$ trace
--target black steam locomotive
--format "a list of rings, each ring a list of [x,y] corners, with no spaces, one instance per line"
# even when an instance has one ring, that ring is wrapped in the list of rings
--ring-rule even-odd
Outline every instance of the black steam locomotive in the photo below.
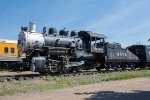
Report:
[[[57,72],[66,73],[76,71],[81,71],[79,70],[84,69],[88,70],[92,68],[96,68],[98,71],[104,68],[108,71],[111,67],[112,68],[116,70],[119,68],[125,69],[128,67],[132,68],[136,68],[137,66],[140,62],[141,58],[137,55],[136,54],[132,48],[131,46],[127,49],[122,48],[120,44],[118,43],[111,43],[105,42],[106,35],[93,33],[89,31],[83,31],[75,32],[77,31],[72,31],[70,36],[68,35],[68,31],[65,29],[61,30],[58,35],[56,28],[50,28],[48,32],[46,34],[46,28],[44,28],[42,33],[37,33],[35,30],[35,23],[31,22],[33,23],[30,23],[29,31],[28,32],[27,27],[22,27],[22,30],[19,35],[18,40],[18,46],[19,54],[20,56],[25,53],[26,55],[22,62],[24,66],[30,66],[30,70],[34,72],[46,73],[47,72]]]

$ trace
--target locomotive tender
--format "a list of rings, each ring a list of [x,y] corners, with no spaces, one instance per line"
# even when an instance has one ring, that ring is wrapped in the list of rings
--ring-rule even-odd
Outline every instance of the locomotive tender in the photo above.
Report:
[[[139,58],[140,62],[139,61],[138,66],[142,68],[149,67],[150,67],[150,46],[146,45],[142,45],[138,44],[140,45],[134,45],[127,47],[127,48]]]
[[[123,49],[120,44],[116,43],[111,43],[105,42],[106,35],[93,33],[89,31],[83,31],[75,32],[77,31],[72,31],[70,36],[68,35],[68,31],[65,30],[67,29],[60,30],[59,34],[58,34],[56,29],[51,27],[46,35],[45,27],[43,30],[43,33],[38,33],[35,31],[36,27],[35,23],[30,21],[29,26],[29,32],[27,28],[28,27],[22,27],[22,29],[19,35],[18,36],[18,44],[19,56],[22,56],[23,53],[26,53],[26,58],[24,58],[22,62],[27,66],[30,66],[30,70],[36,72],[44,73],[49,72],[57,72],[66,73],[76,71],[80,71],[81,68],[87,70],[92,68],[95,67],[98,71],[103,68],[110,69],[108,68],[113,68],[115,69],[120,68],[125,69],[126,67],[130,67],[134,68],[135,66],[139,61],[138,57],[131,52],[127,49]]]

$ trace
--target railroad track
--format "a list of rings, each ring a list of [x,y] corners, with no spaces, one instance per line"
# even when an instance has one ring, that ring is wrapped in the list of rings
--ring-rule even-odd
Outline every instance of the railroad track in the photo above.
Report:
[[[75,73],[66,74],[58,75],[60,76],[69,77],[83,75],[87,75],[100,74],[107,73],[120,72],[133,71],[140,71],[140,69],[134,69],[136,70],[128,69],[126,70],[119,70],[115,71],[117,70],[113,70],[105,71],[107,70],[95,71],[87,71]],[[147,70],[149,70],[148,68]]]
[[[31,79],[38,78],[42,77],[43,76],[45,75],[35,74],[21,74],[19,75],[8,75],[0,76],[0,82],[9,81],[18,80],[18,81]]]
[[[126,70],[119,70],[115,71],[117,70],[113,70],[105,71],[107,70],[102,70],[98,72],[99,71],[87,71],[77,72],[79,73],[75,72],[67,74],[52,73],[48,74],[26,74],[12,75],[4,75],[0,76],[0,82],[8,81],[12,81],[17,80],[17,81],[26,80],[37,79],[35,78],[40,79],[41,79],[46,76],[51,75],[51,76],[64,77],[69,77],[82,76],[87,75],[85,76],[90,75],[105,73],[119,72],[130,71],[140,71],[140,69],[134,69],[136,70],[128,69]],[[148,70],[150,69],[146,69],[144,70]]]

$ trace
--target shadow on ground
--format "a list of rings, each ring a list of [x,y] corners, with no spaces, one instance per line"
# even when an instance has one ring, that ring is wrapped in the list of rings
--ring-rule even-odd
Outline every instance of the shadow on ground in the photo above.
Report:
[[[93,95],[88,98],[83,99],[85,100],[150,100],[150,91],[143,91],[137,90],[133,90],[132,89],[133,93],[120,92],[108,91],[95,92],[91,92],[77,93],[74,94],[78,95]]]

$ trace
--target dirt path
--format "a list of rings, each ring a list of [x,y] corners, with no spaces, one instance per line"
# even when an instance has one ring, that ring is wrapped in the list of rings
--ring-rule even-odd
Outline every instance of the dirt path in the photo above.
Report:
[[[57,90],[50,91],[32,92],[24,94],[11,96],[6,96],[0,97],[0,100],[150,100],[150,78],[134,78],[136,79],[132,79],[120,81],[105,82],[96,84],[88,85],[77,86],[72,88],[68,88]]]

